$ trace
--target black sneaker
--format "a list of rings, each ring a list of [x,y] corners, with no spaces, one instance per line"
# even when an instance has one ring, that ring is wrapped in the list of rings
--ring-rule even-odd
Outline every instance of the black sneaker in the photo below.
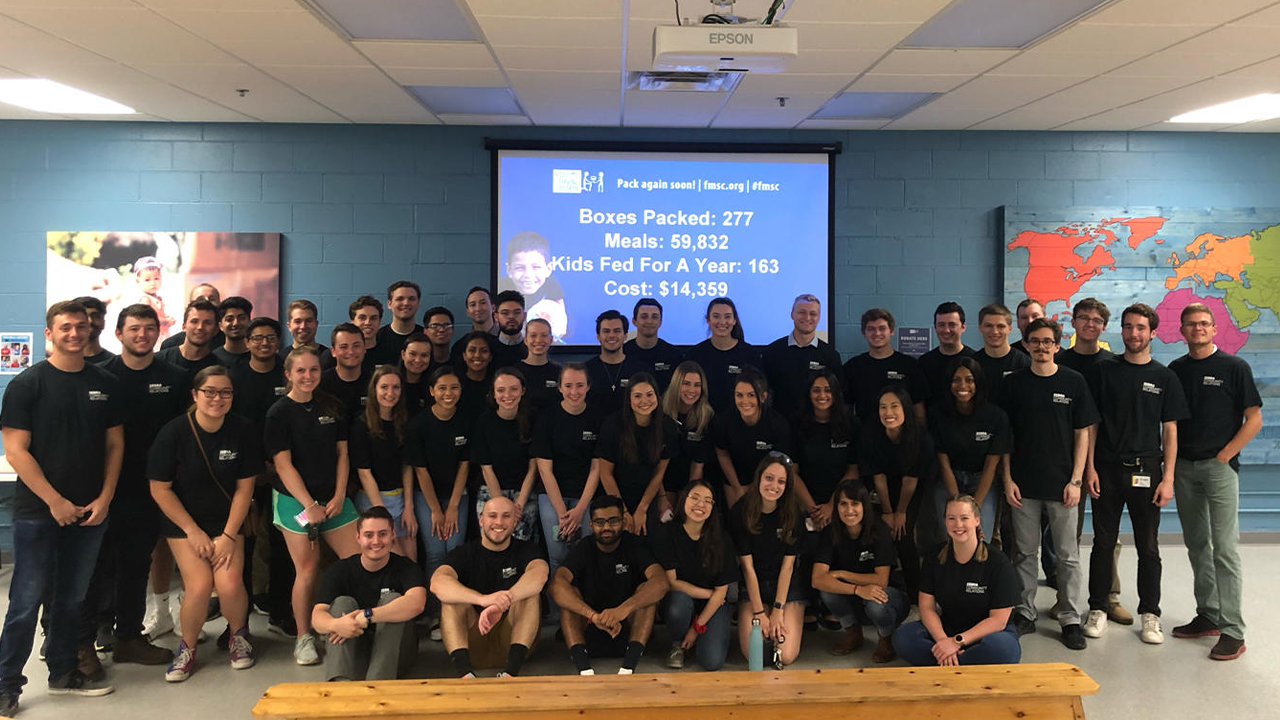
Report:
[[[1196,638],[1212,636],[1217,636],[1220,634],[1219,629],[1215,623],[1203,615],[1197,614],[1193,620],[1186,624],[1179,626],[1173,628],[1172,633],[1175,638]]]
[[[104,696],[113,692],[114,688],[104,680],[91,680],[78,670],[74,670],[60,678],[49,682],[48,691],[49,695],[76,695],[86,697]]]
[[[1076,623],[1061,627],[1062,636],[1061,639],[1063,645],[1069,649],[1076,650],[1084,650],[1087,646],[1087,642],[1080,624]]]
[[[1013,623],[1018,635],[1022,636],[1036,633],[1036,625],[1034,621],[1019,614],[1015,614]]]
[[[214,596],[209,599],[207,606],[206,622],[210,621],[221,614],[220,601],[218,597]]]
[[[14,693],[0,693],[0,717],[12,718],[17,713],[18,707],[18,695]]]

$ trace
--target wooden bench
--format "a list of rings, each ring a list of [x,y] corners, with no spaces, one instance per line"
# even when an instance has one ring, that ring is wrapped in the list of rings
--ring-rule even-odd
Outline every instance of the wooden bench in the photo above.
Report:
[[[594,676],[532,676],[504,679],[442,679],[365,682],[280,684],[269,688],[253,709],[253,717],[296,720],[390,718],[488,720],[546,720],[575,718],[581,720],[812,720],[816,718],[896,720],[965,720],[1083,720],[1081,696],[1096,694],[1099,685],[1075,665],[1059,663],[958,668],[885,668],[798,670],[754,672],[730,671]]]

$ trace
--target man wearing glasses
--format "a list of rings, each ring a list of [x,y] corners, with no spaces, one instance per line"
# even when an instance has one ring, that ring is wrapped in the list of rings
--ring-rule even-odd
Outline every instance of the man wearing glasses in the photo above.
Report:
[[[591,657],[623,657],[619,674],[632,674],[637,666],[652,630],[657,606],[669,589],[665,573],[638,537],[623,530],[624,502],[617,496],[599,494],[590,503],[591,538],[584,538],[569,551],[553,579],[550,588],[553,599],[560,607],[561,628],[573,662],[580,675],[595,675]]]
[[[1084,612],[1084,575],[1074,534],[1087,456],[1089,428],[1098,422],[1098,415],[1086,380],[1079,372],[1057,365],[1054,360],[1061,338],[1061,329],[1055,321],[1040,317],[1027,324],[1024,340],[1031,355],[1031,368],[1016,372],[1004,380],[1004,404],[1015,439],[1011,461],[1004,465],[1005,497],[1011,509],[1015,541],[1014,565],[1022,586],[1022,599],[1012,616],[1019,635],[1035,632],[1036,609],[1035,604],[1042,515],[1047,516],[1058,559],[1058,618],[1063,645],[1076,651],[1087,647],[1081,623]]]
[[[453,360],[451,353],[451,349],[453,341],[455,319],[453,313],[449,309],[442,306],[435,306],[427,310],[423,315],[424,333],[428,339],[431,347],[431,356],[427,369],[423,374],[429,376],[435,369],[450,364]]]

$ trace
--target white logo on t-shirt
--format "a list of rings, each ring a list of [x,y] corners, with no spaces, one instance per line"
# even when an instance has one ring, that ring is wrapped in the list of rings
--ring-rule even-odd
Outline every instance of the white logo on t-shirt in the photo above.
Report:
[[[1072,403],[1072,398],[1064,394],[1055,392],[1052,396],[1052,401],[1055,403],[1068,405]]]
[[[965,592],[969,594],[985,594],[987,591],[987,586],[979,584],[975,582],[966,582],[965,588]]]
[[[867,550],[863,550],[859,556],[859,562],[865,562],[874,560],[875,558],[874,552]]]
[[[622,563],[615,563],[615,574],[618,575],[627,574],[630,572],[629,565]]]
[[[546,379],[544,382],[544,386],[547,388],[556,388],[558,385],[558,381],[554,379]]]
[[[597,434],[589,430],[583,430],[581,435],[582,441],[586,442],[589,441],[597,441]]]
[[[755,443],[756,450],[771,450],[773,446],[769,443],[758,439]]]
[[[654,370],[658,372],[664,372],[671,369],[670,363],[660,362],[654,362]]]
[[[899,381],[905,379],[905,375],[897,371],[890,370],[886,372],[886,379],[891,380]]]
[[[1158,395],[1162,394],[1163,389],[1150,382],[1142,382],[1142,391],[1145,392]]]
[[[459,447],[467,445],[468,441],[467,437],[463,436],[455,436],[454,441],[455,447]]]
[[[501,571],[501,575],[503,579],[508,579],[514,577],[517,573],[517,568],[513,567],[503,567]]]
[[[327,415],[322,415],[317,418],[319,424],[324,425],[328,425],[333,424],[337,422],[337,418]]]
[[[238,457],[238,453],[235,450],[219,449],[218,460],[221,461],[229,461],[234,460]]]
[[[821,362],[817,361],[811,360],[808,364],[810,371],[815,371],[824,370],[825,366]]]
[[[286,395],[288,390],[286,386],[278,386],[273,389],[275,397],[280,397]]]
[[[1213,376],[1207,375],[1202,377],[1202,385],[1206,386],[1219,387],[1223,385],[1223,380],[1217,378]]]
[[[171,386],[166,385],[159,383],[151,383],[148,387],[149,394],[167,394],[171,391]]]
[[[730,374],[741,374],[741,369],[739,366],[730,364],[727,368],[727,372]]]
[[[88,401],[107,401],[109,398],[109,394],[96,390],[88,390]]]
[[[992,436],[989,432],[979,430],[975,432],[974,439],[975,442],[985,442],[990,440]]]

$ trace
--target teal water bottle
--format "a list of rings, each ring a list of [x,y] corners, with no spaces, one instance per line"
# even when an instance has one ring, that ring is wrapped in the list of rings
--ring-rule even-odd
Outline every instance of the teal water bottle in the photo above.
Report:
[[[752,625],[749,638],[749,670],[754,671],[758,671],[763,670],[763,636],[759,618],[755,616],[752,620]]]

